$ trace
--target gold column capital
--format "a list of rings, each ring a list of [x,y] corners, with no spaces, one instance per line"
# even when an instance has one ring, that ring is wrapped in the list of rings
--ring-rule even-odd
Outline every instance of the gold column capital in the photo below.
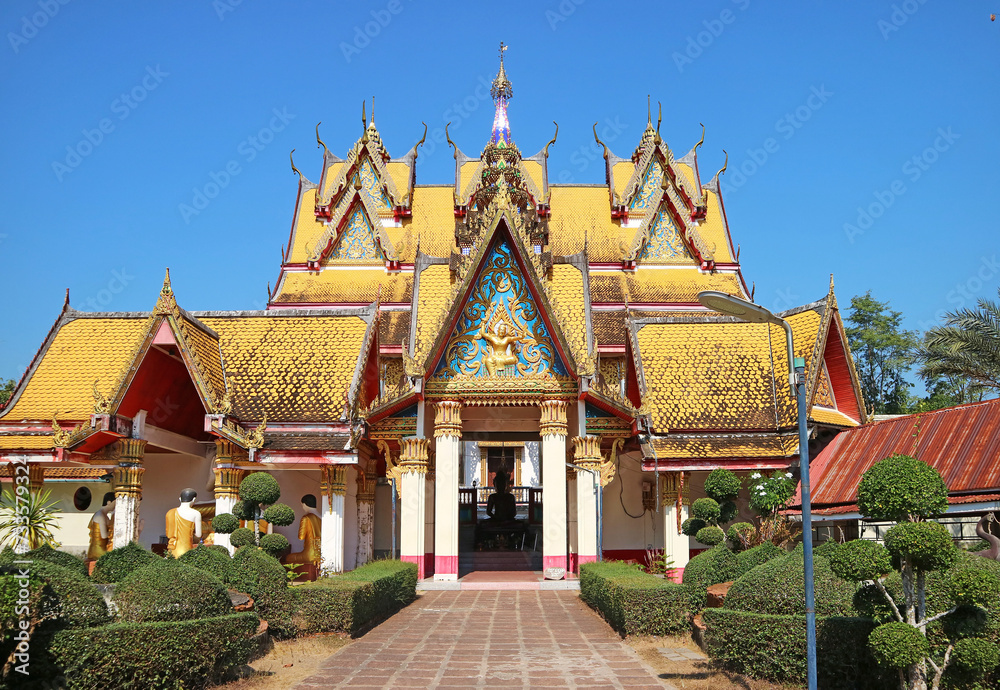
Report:
[[[462,432],[462,424],[461,415],[462,403],[457,401],[443,401],[435,404],[435,437],[450,436],[460,437]]]
[[[359,469],[357,476],[357,501],[361,503],[372,503],[375,499],[375,493],[376,481],[374,475]]]
[[[346,496],[346,483],[347,465],[321,465],[321,492],[329,498],[335,495]]]
[[[233,457],[237,452],[235,444],[228,439],[219,438],[215,439],[216,451],[215,461],[217,465],[226,465],[233,462]]]
[[[539,427],[541,436],[550,435],[559,435],[566,436],[568,427],[567,418],[568,403],[563,400],[546,400],[539,403],[541,415]]]
[[[594,470],[598,470],[603,461],[601,453],[601,440],[599,436],[589,436],[575,437],[572,440],[574,448],[574,463],[585,468]]]
[[[217,466],[214,470],[215,480],[214,494],[216,499],[227,498],[239,499],[239,485],[242,480],[244,475],[244,471],[240,469],[231,467],[221,467]]]
[[[690,505],[690,490],[688,481],[689,473],[677,472],[666,472],[661,474],[661,505],[665,507],[672,507],[677,506],[681,503],[684,505]]]
[[[113,470],[113,478],[114,492],[116,499],[122,497],[132,497],[137,499],[141,499],[142,493],[142,478],[145,468],[140,465],[120,465]]]
[[[147,441],[142,439],[122,438],[114,442],[114,454],[120,464],[142,464],[144,453]]]
[[[415,473],[426,474],[428,470],[428,450],[430,442],[428,438],[412,437],[406,437],[401,440],[401,451],[399,461],[399,465],[402,473]]]

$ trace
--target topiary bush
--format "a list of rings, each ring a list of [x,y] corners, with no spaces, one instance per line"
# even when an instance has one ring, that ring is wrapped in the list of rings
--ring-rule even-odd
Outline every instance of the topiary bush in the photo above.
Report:
[[[86,577],[88,574],[87,566],[84,560],[72,554],[57,550],[46,544],[33,550],[29,551],[19,558],[21,560],[27,560],[31,561],[40,560],[50,562],[78,573],[79,574]]]
[[[280,534],[276,533],[262,535],[260,542],[260,549],[269,555],[277,559],[290,550],[291,546],[287,538]]]
[[[634,566],[617,561],[584,564],[580,566],[580,578],[581,598],[604,617],[613,628],[625,635],[663,635],[676,634],[687,629],[690,623],[690,595],[687,588],[643,572]]]
[[[695,537],[699,542],[711,546],[719,544],[725,539],[725,531],[719,527],[735,518],[738,511],[733,499],[737,497],[741,484],[740,480],[731,471],[724,469],[717,469],[710,473],[705,482],[705,490],[708,496],[694,501],[691,507],[691,517],[682,523],[681,530],[686,535]]]
[[[722,543],[725,539],[725,534],[721,528],[714,525],[710,525],[703,528],[698,531],[695,536],[696,540],[701,543],[710,546],[715,546]]]
[[[721,514],[720,506],[718,502],[710,498],[699,498],[692,503],[691,512],[693,517],[706,523],[714,524]]]
[[[942,524],[934,522],[901,522],[888,530],[884,537],[885,547],[898,564],[902,558],[908,557],[912,566],[916,569],[925,571],[940,570],[950,567],[958,555],[950,533]]]
[[[791,553],[772,559],[740,576],[731,587],[724,602],[724,608],[759,613],[782,615],[805,615],[804,560],[802,548],[798,548]],[[857,584],[843,580],[835,575],[826,559],[814,557],[814,587],[817,616],[854,616],[853,602]]]
[[[234,612],[225,584],[220,579],[209,573],[176,560],[161,559],[129,574],[119,583],[112,600],[118,608],[119,619],[124,622],[142,623],[157,621],[174,621],[221,616]]]
[[[722,468],[711,471],[706,479],[704,485],[706,494],[718,502],[723,503],[729,501],[733,501],[737,498],[742,485],[741,481],[732,471]]]
[[[832,540],[823,542],[814,548],[814,555],[822,556],[829,559],[838,550],[841,545],[839,542]]]
[[[937,471],[925,463],[909,456],[895,454],[876,463],[864,473],[858,487],[858,505],[860,513],[870,519],[896,522],[931,518],[946,512],[948,505],[947,500],[948,490],[944,480]]]
[[[869,642],[874,657],[879,664],[891,668],[904,668],[918,663],[929,654],[929,645],[926,637],[915,627],[901,622],[890,622],[879,626],[869,635]]]
[[[226,548],[221,546],[214,546],[199,545],[194,549],[187,551],[177,560],[181,563],[202,570],[216,577],[224,583],[228,583],[232,575],[232,560]]]
[[[213,517],[211,524],[214,532],[222,534],[230,534],[239,528],[239,521],[237,517],[230,513],[223,513]]]
[[[295,514],[292,508],[284,504],[278,504],[270,506],[263,511],[263,519],[269,523],[276,526],[287,526],[292,524],[295,519]]]
[[[737,554],[737,568],[735,576],[737,579],[757,567],[775,558],[785,555],[785,551],[779,547],[770,542],[764,542],[764,543],[741,552]]]
[[[145,549],[136,542],[132,542],[122,547],[116,548],[99,558],[96,562],[91,577],[92,581],[99,583],[117,583],[133,572],[157,560],[163,560],[158,556]]]
[[[276,479],[266,472],[255,472],[250,474],[241,481],[239,488],[240,501],[268,505],[276,503],[279,499],[281,494],[280,487]]]
[[[295,627],[291,620],[292,609],[291,600],[288,594],[288,583],[285,569],[276,559],[254,546],[244,546],[236,551],[232,561],[233,571],[230,583],[231,588],[248,595],[254,599],[256,609],[260,616],[268,621],[270,631],[277,637],[285,637],[294,635]]]
[[[883,546],[873,541],[860,539],[847,542],[833,552],[830,558],[830,563],[833,570],[837,575],[847,581],[858,582],[866,580],[874,580],[887,574],[892,570],[892,562],[889,551]]]
[[[709,586],[734,579],[738,572],[737,556],[721,544],[693,557],[684,569],[682,582],[690,587],[690,592],[693,610],[697,610],[703,607],[706,599],[706,591]]]
[[[75,571],[47,561],[35,561],[29,566],[32,593],[37,595],[38,606],[29,611],[31,617],[56,622],[60,627],[71,626],[93,626],[109,622],[109,613],[104,598],[88,579]],[[0,567],[0,579],[3,583],[3,592],[8,593],[0,601],[0,610],[5,630],[14,629],[7,627],[8,622],[15,622],[23,616],[18,613],[21,575],[23,565],[5,564]]]
[[[233,531],[230,536],[230,543],[234,548],[238,548],[254,544],[255,540],[254,532],[248,528],[240,527]]]
[[[740,522],[731,526],[727,532],[727,537],[732,544],[738,548],[744,548],[747,543],[751,540],[756,530],[753,524],[745,522]]]

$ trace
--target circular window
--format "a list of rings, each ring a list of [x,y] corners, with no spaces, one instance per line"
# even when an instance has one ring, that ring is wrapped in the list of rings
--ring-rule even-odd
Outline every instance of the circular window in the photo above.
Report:
[[[87,510],[90,506],[92,501],[92,492],[86,487],[80,487],[74,494],[73,500],[75,508],[79,511]]]

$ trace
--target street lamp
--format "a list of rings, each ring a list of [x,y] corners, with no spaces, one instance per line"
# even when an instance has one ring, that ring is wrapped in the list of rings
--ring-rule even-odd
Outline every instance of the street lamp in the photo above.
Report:
[[[807,637],[807,677],[809,690],[817,690],[817,669],[813,554],[808,439],[805,392],[805,359],[794,357],[792,330],[789,323],[766,309],[751,302],[717,291],[698,292],[698,301],[708,309],[749,322],[781,325],[786,333],[789,369],[789,382],[796,396],[798,421],[802,511]]]

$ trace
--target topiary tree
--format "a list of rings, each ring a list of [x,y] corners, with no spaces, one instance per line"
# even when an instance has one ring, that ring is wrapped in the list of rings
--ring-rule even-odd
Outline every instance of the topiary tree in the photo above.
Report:
[[[255,472],[250,474],[241,481],[239,488],[240,500],[235,503],[231,514],[225,512],[213,518],[213,529],[219,533],[235,535],[238,531],[238,521],[252,521],[254,525],[252,543],[259,546],[261,542],[260,523],[261,518],[276,526],[286,526],[294,523],[294,511],[287,505],[277,503],[281,495],[280,486],[273,476],[265,472]],[[231,536],[230,543],[237,547]],[[277,543],[271,539],[272,547]]]
[[[100,557],[96,562],[91,576],[92,582],[103,583],[117,583],[132,572],[147,565],[161,558],[155,554],[146,550],[136,542],[132,542],[122,547],[116,548]]]
[[[232,604],[225,585],[219,578],[201,569],[170,559],[160,559],[131,573],[120,582],[113,597],[121,621],[139,623],[157,621],[172,621],[219,616],[232,613]]]
[[[885,533],[885,546],[869,541],[858,540],[841,545],[831,555],[831,565],[838,576],[868,585],[859,594],[857,605],[877,619],[889,619],[872,632],[869,642],[878,663],[899,669],[901,687],[913,690],[926,690],[929,681],[935,690],[939,688],[959,641],[976,626],[968,626],[969,613],[995,606],[1000,593],[1000,577],[991,569],[952,568],[960,558],[949,531],[942,524],[926,521],[947,510],[947,486],[935,469],[912,457],[897,455],[880,461],[864,473],[858,487],[858,506],[862,515],[871,520],[898,522]],[[928,610],[928,576],[942,573],[949,607],[931,615]],[[937,649],[928,638],[928,625],[949,617],[956,619],[947,626]],[[985,645],[997,646],[985,639],[982,643],[962,643],[967,659],[975,655],[988,659]],[[902,597],[895,597],[886,585],[898,577]],[[938,603],[931,600],[932,610]]]
[[[741,487],[741,482],[735,474],[728,470],[720,468],[712,471],[706,479],[704,486],[707,497],[695,500],[691,508],[692,517],[682,522],[682,532],[709,546],[721,544],[725,539],[725,533],[721,526],[735,518],[738,511],[735,502]]]
[[[278,559],[290,549],[290,544],[287,538],[280,534],[273,533],[263,535],[260,540],[260,548],[267,554]]]
[[[248,528],[241,527],[233,531],[230,537],[230,543],[235,549],[254,544],[254,532]]]
[[[195,548],[184,553],[177,559],[180,563],[200,569],[213,575],[225,583],[229,582],[232,572],[232,560],[226,548],[219,546],[212,546],[200,545]]]

